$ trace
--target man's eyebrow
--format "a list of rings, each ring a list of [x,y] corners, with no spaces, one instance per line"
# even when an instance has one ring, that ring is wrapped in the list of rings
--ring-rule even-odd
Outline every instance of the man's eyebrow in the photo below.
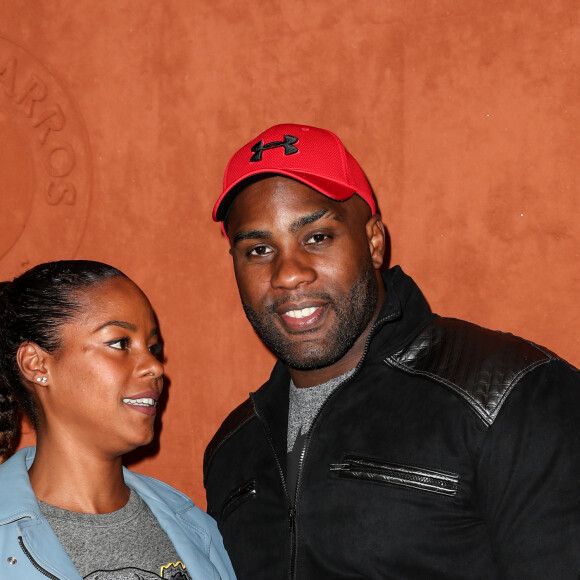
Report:
[[[239,242],[250,239],[268,239],[272,236],[269,232],[261,230],[243,230],[236,233],[233,239],[233,245],[235,245]]]
[[[329,208],[322,208],[309,214],[302,216],[290,224],[289,231],[291,233],[295,233],[304,227],[320,219],[329,213]],[[271,233],[264,230],[242,230],[234,235],[233,240],[234,247],[239,242],[250,239],[271,239]],[[328,218],[339,220],[340,218],[335,214],[330,214]]]
[[[321,208],[321,209],[301,217],[296,220],[291,224],[289,229],[290,233],[295,233],[302,228],[320,219],[324,216],[329,212],[328,208]],[[339,219],[335,216],[330,216],[334,219]]]

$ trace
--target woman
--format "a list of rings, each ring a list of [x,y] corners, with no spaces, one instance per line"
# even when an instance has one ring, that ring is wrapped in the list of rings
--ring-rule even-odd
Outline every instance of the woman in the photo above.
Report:
[[[63,261],[39,265],[0,287],[0,456],[9,457],[17,431],[20,410],[30,417],[37,433],[37,448],[22,449],[0,466],[0,576],[1,580],[42,578],[107,580],[169,578],[173,580],[235,578],[215,522],[186,497],[163,482],[127,471],[122,465],[122,455],[152,441],[157,401],[163,388],[163,370],[158,330],[152,308],[142,291],[120,271],[103,263],[87,261]]]

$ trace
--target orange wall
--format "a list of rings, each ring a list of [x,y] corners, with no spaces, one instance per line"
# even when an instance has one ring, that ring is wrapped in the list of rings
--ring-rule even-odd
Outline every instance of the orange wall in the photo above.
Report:
[[[23,0],[0,2],[0,279],[7,279],[41,260],[77,257],[102,260],[120,267],[146,291],[159,315],[166,344],[170,384],[158,445],[133,468],[168,481],[205,505],[201,476],[202,450],[227,412],[266,379],[273,360],[254,336],[240,308],[226,243],[210,216],[228,156],[258,132],[276,122],[309,123],[335,130],[363,165],[374,188],[392,239],[392,264],[400,264],[419,282],[435,311],[523,335],[580,364],[579,247],[580,4],[575,0],[462,0],[358,0],[240,2],[235,0],[99,0]]]

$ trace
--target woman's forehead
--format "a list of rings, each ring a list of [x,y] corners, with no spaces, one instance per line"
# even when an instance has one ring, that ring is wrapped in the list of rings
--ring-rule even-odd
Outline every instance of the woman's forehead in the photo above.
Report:
[[[95,321],[104,320],[113,316],[140,319],[154,317],[152,308],[147,298],[137,285],[127,278],[119,276],[77,291],[77,310],[73,320],[82,324],[95,324]]]

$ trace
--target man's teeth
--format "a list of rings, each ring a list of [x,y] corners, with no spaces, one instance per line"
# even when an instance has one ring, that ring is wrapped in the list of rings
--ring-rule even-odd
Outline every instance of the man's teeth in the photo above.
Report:
[[[294,318],[298,318],[298,319],[307,317],[312,315],[317,309],[317,307],[309,307],[298,310],[291,310],[286,312],[285,314],[290,317]]]
[[[141,406],[155,406],[156,402],[155,399],[149,398],[143,398],[135,399],[125,398],[124,397],[123,402],[130,405]]]

